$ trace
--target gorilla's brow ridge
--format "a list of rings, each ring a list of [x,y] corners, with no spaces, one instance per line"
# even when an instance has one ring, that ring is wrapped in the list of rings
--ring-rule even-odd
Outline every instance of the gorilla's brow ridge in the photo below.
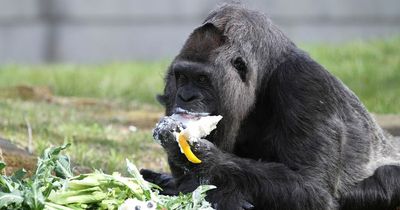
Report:
[[[205,63],[198,62],[194,61],[186,60],[178,60],[173,64],[172,69],[175,71],[181,72],[185,72],[189,71],[195,73],[210,73],[211,71],[211,70],[210,66]]]

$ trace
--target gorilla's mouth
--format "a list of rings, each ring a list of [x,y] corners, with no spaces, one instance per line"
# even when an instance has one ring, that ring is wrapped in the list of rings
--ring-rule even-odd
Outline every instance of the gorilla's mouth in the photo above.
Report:
[[[195,119],[200,117],[209,116],[210,116],[210,113],[202,112],[192,112],[179,107],[178,107],[174,109],[173,113],[176,114],[177,114],[186,119]]]

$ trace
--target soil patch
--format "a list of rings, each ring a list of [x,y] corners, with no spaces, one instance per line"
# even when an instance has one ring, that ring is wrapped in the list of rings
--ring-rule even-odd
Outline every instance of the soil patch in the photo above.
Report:
[[[2,161],[6,163],[7,165],[5,172],[8,175],[17,170],[21,168],[25,168],[28,172],[32,172],[36,167],[37,158],[34,156],[30,154],[25,150],[18,147],[10,142],[10,141],[3,139],[0,138],[0,149],[2,153],[2,158],[1,156]]]
[[[373,116],[374,116],[378,123],[383,129],[387,131],[391,134],[395,136],[400,136],[400,115],[391,114],[387,115],[378,115],[374,114]]]

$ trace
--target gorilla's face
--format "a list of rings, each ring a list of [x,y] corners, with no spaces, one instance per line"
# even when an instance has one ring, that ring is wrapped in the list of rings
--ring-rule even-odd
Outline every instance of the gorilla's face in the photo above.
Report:
[[[247,110],[253,100],[252,94],[247,94],[249,89],[248,80],[248,70],[245,62],[243,58],[239,56],[235,56],[228,60],[219,60],[219,63],[223,61],[224,65],[219,64],[217,60],[212,62],[208,61],[202,61],[187,59],[176,59],[172,64],[170,69],[175,86],[175,95],[171,98],[174,98],[171,109],[172,113],[184,114],[188,111],[194,113],[206,113],[210,115],[222,115],[223,119],[219,125],[217,130],[211,133],[206,139],[212,142],[217,143],[216,139],[220,140],[225,136],[230,136],[223,133],[227,133],[239,125],[239,121],[242,120],[241,109]],[[224,128],[224,124],[229,126]]]
[[[190,60],[176,60],[171,67],[171,72],[174,77],[176,89],[175,99],[173,107],[174,112],[181,109],[196,113],[207,113],[211,115],[224,115],[223,111],[223,107],[219,106],[221,97],[228,102],[229,98],[223,97],[224,92],[218,88],[220,81],[225,79],[220,77],[226,75],[226,71],[233,71],[232,74],[233,78],[228,78],[229,81],[225,81],[224,84],[229,83],[235,84],[235,88],[240,88],[241,84],[239,84],[248,82],[248,69],[243,57],[237,56],[233,56],[228,63],[229,69],[224,66],[220,66],[206,62],[201,62]],[[246,87],[243,87],[242,90],[243,92]],[[234,96],[231,100],[236,98]]]
[[[179,110],[179,108],[192,112],[199,113],[207,113],[213,115],[219,114],[218,105],[217,107],[218,102],[215,88],[212,82],[212,72],[214,71],[213,66],[203,63],[186,60],[177,61],[172,65],[171,70],[173,73],[175,81],[176,89],[175,101],[173,110]]]

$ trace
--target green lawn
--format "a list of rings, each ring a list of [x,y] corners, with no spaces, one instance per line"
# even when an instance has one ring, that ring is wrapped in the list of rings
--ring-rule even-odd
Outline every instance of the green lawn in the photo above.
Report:
[[[160,62],[149,62],[117,63],[106,65],[61,65],[39,66],[23,66],[19,65],[5,66],[0,66],[0,87],[6,87],[23,84],[32,85],[43,85],[51,87],[56,95],[69,96],[77,96],[103,98],[127,101],[133,101],[155,105],[155,95],[162,91],[164,70],[168,68],[169,60]],[[301,46],[314,58],[342,80],[357,94],[366,105],[370,111],[380,113],[400,113],[400,107],[400,59],[400,37],[385,40],[363,41],[358,41],[337,45],[318,44]]]
[[[163,84],[163,75],[170,61],[161,62],[147,62],[117,63],[106,65],[66,65],[32,66],[20,65],[0,66],[0,87],[7,87],[20,84],[49,86],[57,95],[68,96],[78,96],[104,98],[126,101],[134,101],[153,105],[157,104],[154,98],[156,94],[161,92]],[[320,44],[300,46],[335,75],[344,81],[360,98],[366,105],[370,111],[380,113],[400,113],[400,107],[400,60],[400,37],[384,40],[358,41],[337,45]]]
[[[156,104],[155,95],[162,90],[163,84],[164,71],[168,67],[169,61],[162,61],[160,62],[150,62],[116,63],[105,65],[35,65],[31,66],[23,65],[18,65],[0,66],[0,87],[8,87],[18,85],[33,85],[48,86],[53,90],[56,95],[65,96],[91,97],[113,99],[128,101],[136,101],[141,103]]]
[[[37,154],[44,148],[50,145],[57,145],[66,141],[73,142],[72,148],[68,150],[73,160],[82,165],[102,169],[107,172],[117,170],[122,171],[125,166],[124,159],[128,158],[132,160],[140,167],[148,167],[161,170],[167,170],[165,155],[160,147],[152,141],[151,129],[157,119],[162,113],[162,109],[155,100],[155,95],[163,90],[163,75],[170,61],[159,62],[144,62],[118,63],[102,65],[16,65],[0,66],[0,136],[9,139],[23,147],[27,147],[27,132],[26,119],[32,124],[33,136],[33,146]],[[400,37],[385,40],[365,41],[360,41],[337,45],[318,44],[301,46],[314,58],[342,80],[355,92],[366,105],[370,111],[378,113],[400,113]],[[44,86],[49,87],[57,99],[50,102],[36,98],[26,100],[12,95],[14,85]],[[138,132],[129,131],[130,125],[139,126]],[[81,97],[90,98],[89,103],[84,100],[80,101]],[[146,117],[152,114],[156,116],[149,120]],[[144,124],[140,121],[149,121]]]
[[[72,147],[66,151],[76,163],[87,167],[101,169],[106,172],[121,171],[125,171],[125,159],[127,158],[134,162],[138,167],[143,167],[152,168],[160,170],[167,170],[167,166],[163,152],[160,146],[154,143],[151,134],[151,129],[162,114],[161,112],[156,109],[137,110],[135,106],[129,107],[116,105],[106,106],[101,103],[88,105],[72,104],[67,105],[36,101],[13,99],[4,99],[0,101],[0,136],[9,140],[24,148],[28,148],[27,120],[32,128],[32,145],[36,154],[40,154],[44,149],[52,145],[60,145],[67,142],[72,142]],[[150,121],[146,124],[136,122],[141,119]],[[137,130],[132,130],[131,126],[135,126]]]

